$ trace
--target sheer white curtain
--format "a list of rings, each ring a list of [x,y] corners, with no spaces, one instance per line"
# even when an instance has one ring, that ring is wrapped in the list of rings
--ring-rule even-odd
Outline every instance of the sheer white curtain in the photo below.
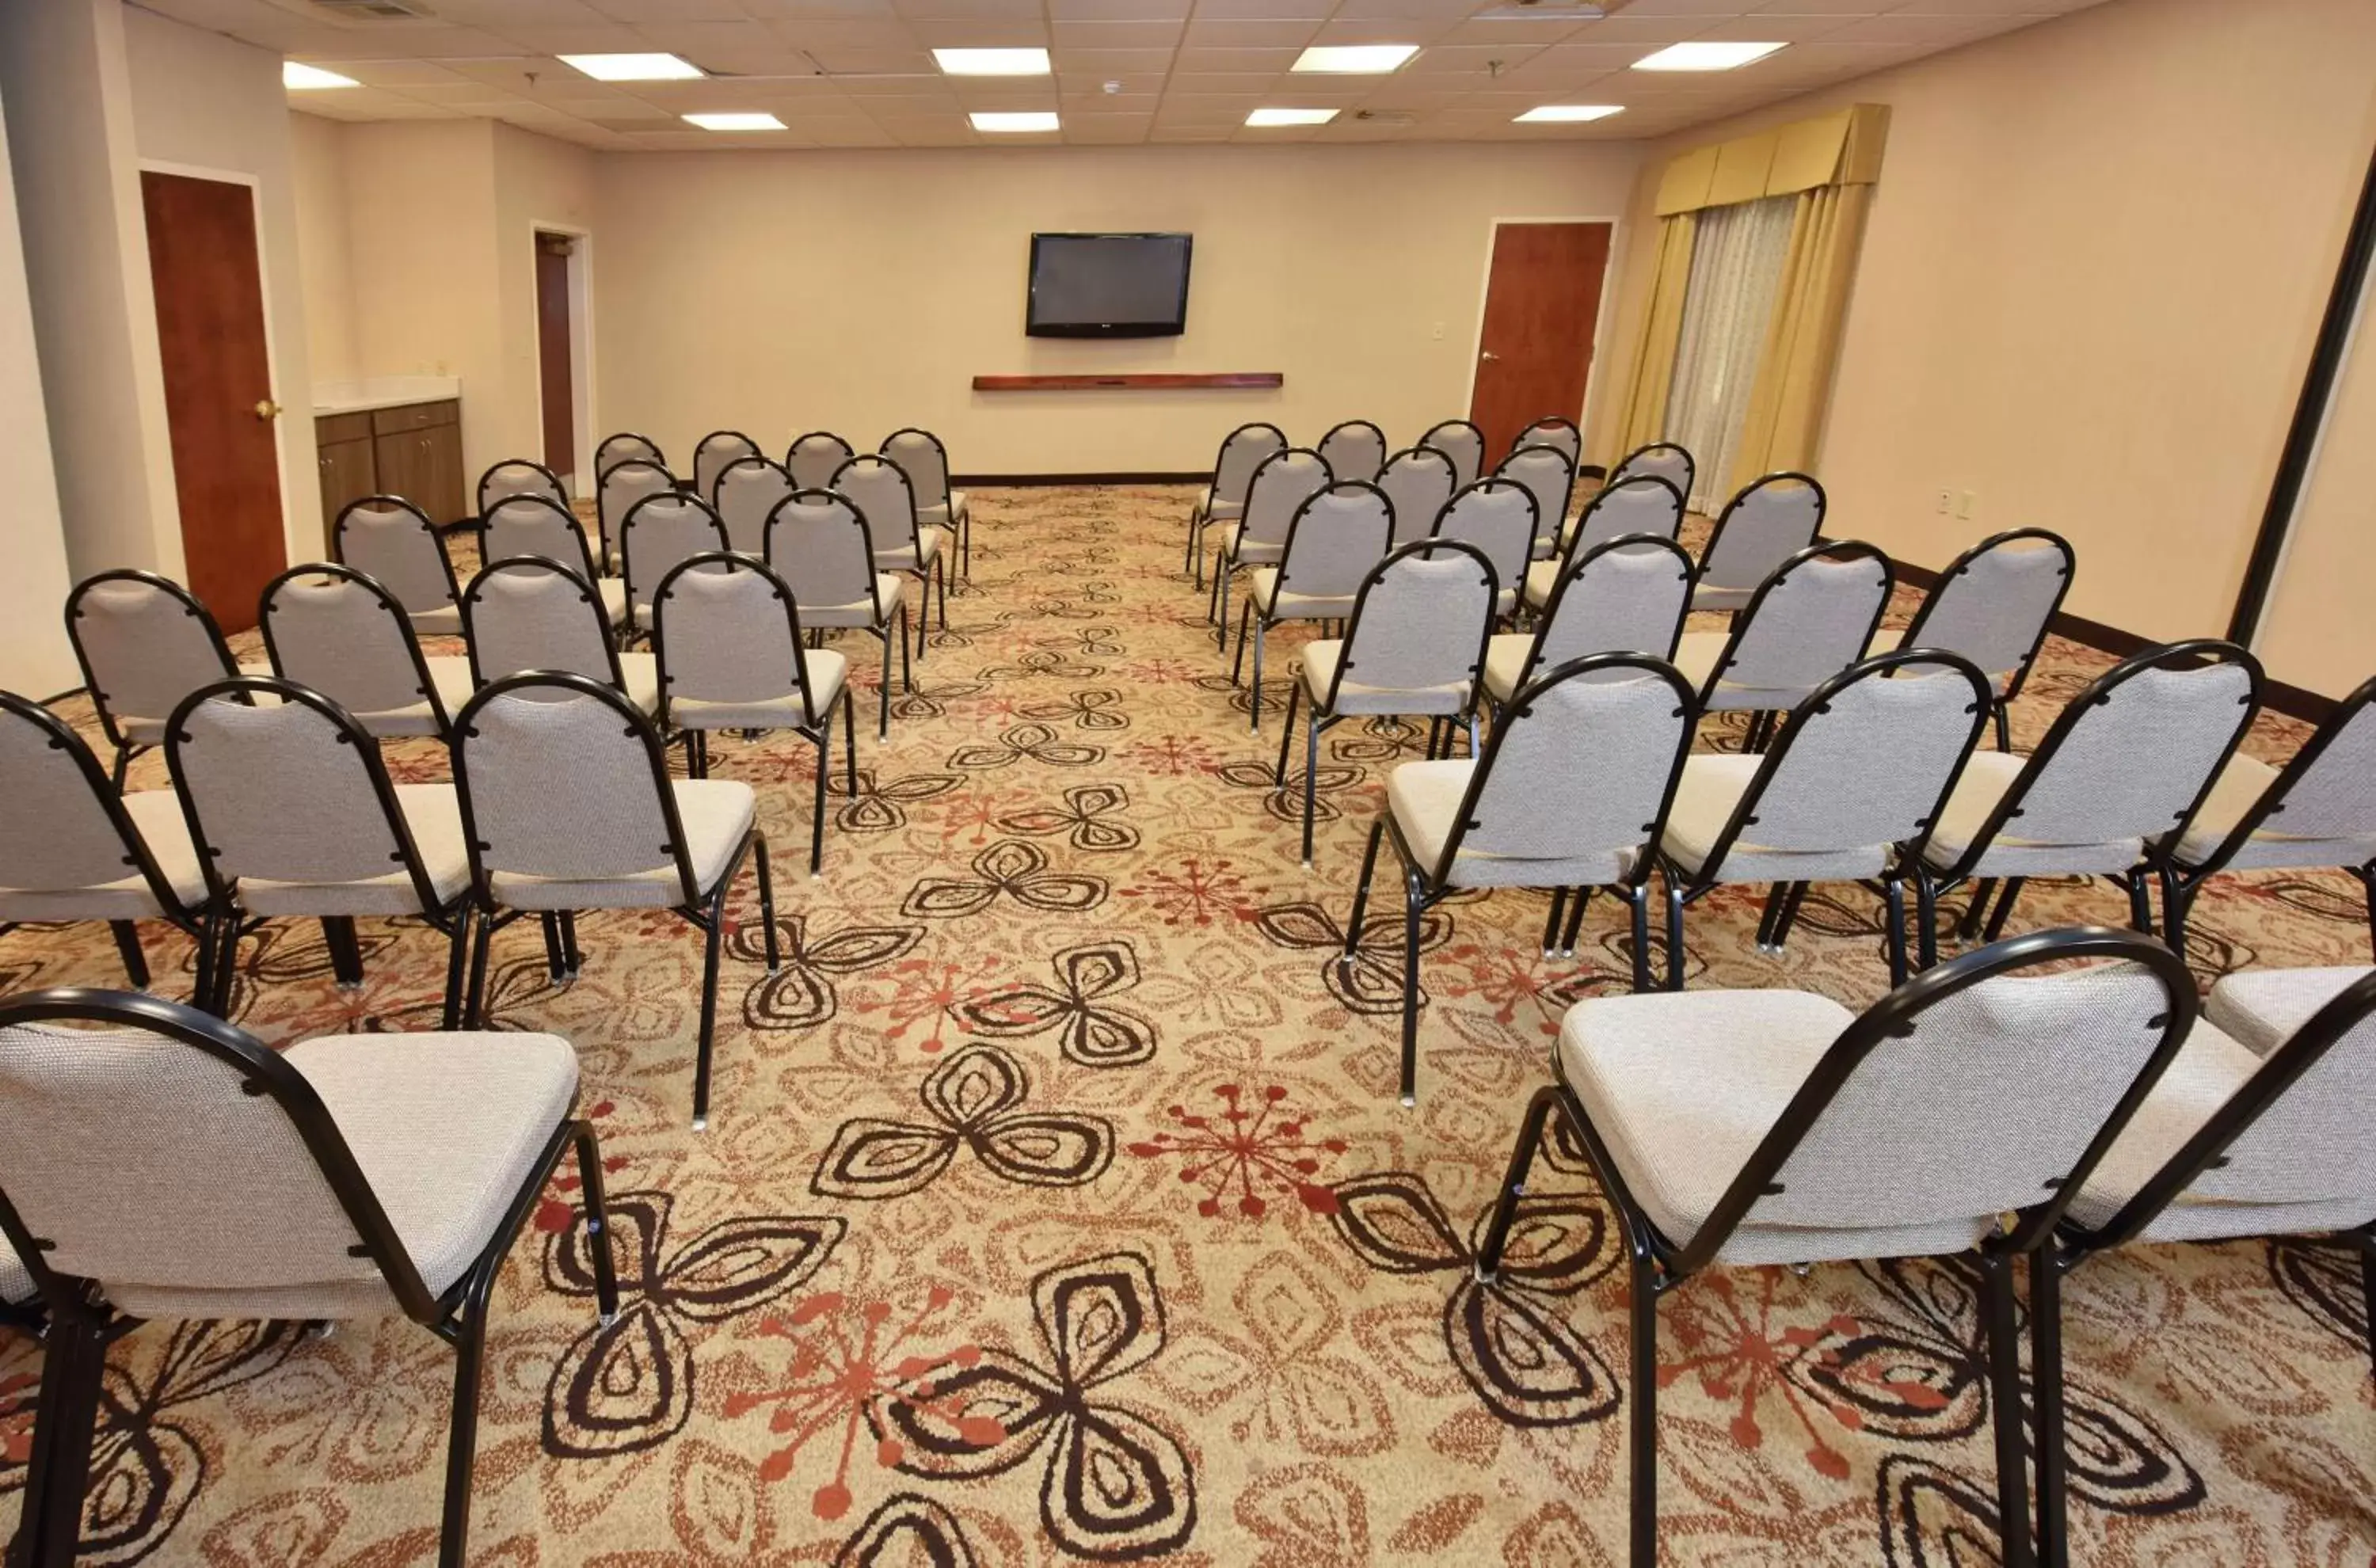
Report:
[[[1666,418],[1667,437],[1689,449],[1695,462],[1695,493],[1688,501],[1693,509],[1712,515],[1729,498],[1718,493],[1740,443],[1791,234],[1795,198],[1785,196],[1709,208],[1699,213],[1674,373]]]

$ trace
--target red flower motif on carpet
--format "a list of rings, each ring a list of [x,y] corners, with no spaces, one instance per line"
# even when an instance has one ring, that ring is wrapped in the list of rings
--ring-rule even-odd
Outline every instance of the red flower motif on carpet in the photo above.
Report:
[[[1788,1412],[1808,1437],[1807,1459],[1819,1473],[1837,1480],[1848,1476],[1847,1459],[1826,1441],[1812,1414],[1818,1408],[1838,1420],[1841,1410],[1810,1401],[1788,1376],[1788,1370],[1832,1335],[1855,1332],[1854,1318],[1836,1314],[1818,1327],[1774,1327],[1774,1299],[1784,1274],[1776,1268],[1759,1271],[1758,1294],[1753,1307],[1742,1301],[1732,1275],[1710,1272],[1679,1297],[1671,1329],[1684,1354],[1660,1362],[1657,1379],[1663,1389],[1687,1374],[1694,1374],[1708,1398],[1737,1400],[1738,1409],[1729,1427],[1731,1437],[1741,1448],[1761,1448],[1764,1434],[1756,1414],[1768,1391],[1778,1392]]]
[[[1123,897],[1144,898],[1150,912],[1169,925],[1209,925],[1217,915],[1248,916],[1248,886],[1225,858],[1208,861],[1192,855],[1184,860],[1178,871],[1150,870],[1139,884],[1121,890]]]
[[[1287,1114],[1288,1089],[1276,1084],[1260,1090],[1257,1104],[1250,1108],[1243,1087],[1231,1082],[1213,1091],[1227,1106],[1218,1118],[1192,1113],[1177,1103],[1168,1109],[1180,1132],[1159,1132],[1151,1139],[1128,1145],[1129,1151],[1143,1158],[1181,1157],[1180,1181],[1206,1189],[1195,1208],[1207,1218],[1222,1214],[1225,1195],[1234,1191],[1236,1213],[1259,1220],[1270,1203],[1256,1188],[1287,1189],[1312,1213],[1331,1214],[1338,1205],[1333,1190],[1312,1180],[1326,1158],[1343,1154],[1348,1146],[1342,1137],[1308,1138],[1308,1123]]]

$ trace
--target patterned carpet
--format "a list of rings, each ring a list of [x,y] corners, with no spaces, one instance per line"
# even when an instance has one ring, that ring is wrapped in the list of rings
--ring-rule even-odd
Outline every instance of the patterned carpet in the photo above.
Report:
[[[1541,958],[1542,894],[1457,897],[1426,924],[1420,1106],[1395,1104],[1398,909],[1381,911],[1349,976],[1331,961],[1385,772],[1417,740],[1386,725],[1337,730],[1320,767],[1318,870],[1298,866],[1296,805],[1269,783],[1277,719],[1253,738],[1178,566],[1185,490],[1147,488],[978,493],[975,572],[881,745],[864,731],[855,796],[836,777],[823,879],[801,879],[812,765],[797,739],[720,742],[713,771],[756,784],[778,862],[785,968],[768,977],[749,924],[730,939],[711,1130],[688,1130],[700,939],[667,914],[585,918],[583,979],[552,987],[532,923],[499,939],[490,1001],[495,1028],[557,1031],[576,1042],[610,1168],[626,1311],[598,1328],[573,1192],[558,1186],[516,1250],[495,1300],[474,1513],[474,1561],[505,1567],[822,1564],[1049,1566],[1078,1559],[1293,1568],[1384,1563],[1613,1564],[1623,1547],[1623,1262],[1586,1171],[1552,1151],[1499,1285],[1471,1279],[1478,1227],[1563,1008],[1625,984],[1622,912],[1597,902],[1573,962]],[[1720,1564],[1993,1562],[1992,1467],[1973,1275],[1956,1263],[1717,1273],[1662,1306],[1661,1501],[1669,1562]],[[2082,1269],[2067,1293],[2077,1559],[2101,1564],[2368,1564],[2376,1547],[2376,1421],[2357,1270],[2331,1250],[2292,1243],[2131,1250]],[[434,1561],[452,1355],[422,1328],[397,1319],[310,1338],[282,1325],[145,1325],[114,1350],[85,1532],[89,1562],[380,1568]],[[364,927],[367,986],[339,992],[317,928],[288,923],[244,948],[235,1016],[268,1040],[434,1025],[443,942],[401,921]],[[1719,892],[1692,911],[1692,986],[1807,986],[1860,1004],[1884,986],[1876,909],[1852,888],[1812,898],[1786,958],[1754,953],[1755,891]],[[2357,889],[2343,877],[2264,875],[2216,884],[2194,921],[2197,970],[2366,960]],[[105,930],[22,930],[0,944],[0,988],[122,982]],[[21,1488],[38,1354],[0,1347],[0,1487]],[[2017,715],[2025,744],[2105,658],[2057,643]],[[2048,884],[2025,899],[2017,928],[2124,916],[2113,889]],[[166,990],[187,983],[188,943],[161,926],[146,932]],[[442,777],[441,753],[398,748],[403,778]],[[849,644],[869,712],[876,658],[864,640]],[[2253,746],[2280,755],[2300,728],[2265,720]]]

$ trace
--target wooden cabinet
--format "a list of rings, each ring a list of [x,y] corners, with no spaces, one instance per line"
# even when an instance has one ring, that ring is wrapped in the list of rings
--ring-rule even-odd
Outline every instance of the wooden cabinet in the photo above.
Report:
[[[316,436],[326,529],[333,526],[339,511],[355,499],[375,493],[394,494],[413,502],[439,525],[459,521],[470,514],[460,440],[458,400],[447,399],[316,417]]]

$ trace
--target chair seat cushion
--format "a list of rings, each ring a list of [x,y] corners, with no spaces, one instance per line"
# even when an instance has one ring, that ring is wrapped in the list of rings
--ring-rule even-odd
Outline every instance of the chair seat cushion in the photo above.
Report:
[[[1884,628],[1877,631],[1866,646],[1862,657],[1869,659],[1897,650],[1902,646],[1905,632],[1910,628]],[[2005,670],[1984,671],[1995,691],[2002,696],[2016,671]],[[1703,605],[1694,598],[1693,609],[1711,608]]]
[[[655,714],[658,708],[659,683],[656,656],[650,653],[621,652],[617,657],[624,693],[638,709],[647,715]]]
[[[1562,1072],[1623,1182],[1660,1233],[1679,1247],[1690,1242],[1822,1056],[1854,1018],[1848,1010],[1828,998],[1788,989],[1621,995],[1581,1002],[1565,1015],[1557,1046]],[[1755,1224],[1753,1209],[1716,1254],[1723,1262],[1753,1265],[1930,1254],[1962,1250],[1983,1232],[1985,1218],[1875,1229],[1834,1229]]]
[[[594,585],[606,622],[613,627],[624,624],[627,614],[627,586],[624,578],[616,576],[598,577]],[[649,614],[648,605],[640,611],[647,624]]]
[[[1727,679],[1716,682],[1711,690],[1709,683],[1730,640],[1729,632],[1686,632],[1679,638],[1674,663],[1694,688],[1705,692],[1705,712],[1790,709],[1812,692],[1813,687],[1757,687]]]
[[[2338,993],[2370,972],[2367,967],[2345,966],[2280,969],[2249,969],[2222,978],[2215,986],[2205,1004],[2204,1016],[2256,1057],[2263,1057],[2292,1036]]]
[[[674,907],[683,902],[683,890],[673,860],[630,874],[602,879],[557,879],[495,872],[491,880],[495,901],[510,908],[533,910]],[[748,784],[731,780],[675,780],[671,783],[699,895],[707,898],[725,873],[755,819],[755,795]]]
[[[1661,849],[1689,874],[1700,876],[1708,856],[1764,760],[1761,756],[1700,754],[1688,756],[1666,825]],[[1759,846],[1745,835],[1733,842],[1713,879],[1718,883],[1854,880],[1879,875],[1887,866],[1888,846],[1847,846],[1835,850],[1780,850]]]
[[[889,572],[916,573],[930,565],[938,556],[951,535],[946,528],[920,522],[917,530],[917,541],[914,547],[877,548],[875,563],[879,569]]]
[[[398,708],[353,713],[365,731],[375,737],[433,737],[442,733],[434,708],[425,700]],[[476,691],[467,657],[434,656],[424,659],[432,685],[449,720]]]
[[[2175,859],[2191,868],[2207,863],[2248,812],[2254,807],[2281,777],[2278,769],[2239,751],[2231,756],[2215,783],[2212,791],[2180,839]],[[2291,836],[2280,831],[2286,816],[2281,810],[2266,820],[2226,864],[2228,869],[2300,869],[2364,865],[2376,859],[2376,835],[2336,838]]]
[[[1394,768],[1388,778],[1388,808],[1424,874],[1434,877],[1478,763],[1467,758],[1405,763]],[[1518,857],[1490,854],[1462,848],[1443,884],[1455,887],[1523,886],[1529,887],[1598,886],[1617,883],[1631,869],[1633,855],[1617,850],[1579,857]]]
[[[803,628],[870,628],[890,620],[901,603],[906,578],[887,573],[874,576],[874,600],[862,600],[840,604],[813,604],[803,601],[797,604],[798,614]]]
[[[450,604],[434,609],[408,612],[408,618],[415,634],[419,636],[459,636],[463,633],[459,606]]]
[[[1754,593],[1754,588],[1729,588],[1707,584],[1694,585],[1690,606],[1691,611],[1696,612],[1737,612],[1746,607]]]
[[[1271,621],[1339,619],[1350,616],[1354,604],[1354,595],[1323,596],[1279,590],[1278,583],[1279,568],[1263,565],[1250,574],[1249,593],[1258,613]]]
[[[74,889],[0,889],[0,920],[41,922],[93,920],[140,920],[165,916],[145,878],[137,873],[92,887]],[[174,895],[185,908],[194,910],[207,903],[208,891],[177,794],[168,790],[132,791],[121,797],[126,814]]]
[[[1506,703],[1515,695],[1536,640],[1535,634],[1497,634],[1489,639],[1483,674],[1485,689],[1495,703]]]
[[[1467,683],[1419,688],[1396,688],[1368,685],[1348,679],[1337,688],[1334,707],[1323,709],[1345,645],[1341,639],[1320,639],[1307,644],[1301,652],[1297,668],[1315,713],[1421,715],[1435,717],[1457,716],[1467,710],[1471,692]]]
[[[27,1301],[36,1293],[36,1287],[30,1275],[16,1253],[4,1238],[0,1238],[0,1302],[19,1303]]]
[[[242,878],[238,887],[239,902],[252,914],[272,917],[396,916],[424,913],[410,873],[400,865],[385,874],[359,882],[326,884]],[[469,885],[469,868],[457,790],[450,783],[395,785],[397,798],[439,906],[448,905]]]
[[[114,718],[118,731],[129,744],[152,746],[161,744],[164,737],[165,716],[139,716],[117,713]],[[268,662],[238,664],[237,674],[243,677],[273,678],[277,672]],[[268,695],[258,695],[255,700],[260,704],[276,704],[279,699]]]
[[[1523,583],[1525,602],[1538,610],[1546,606],[1559,580],[1563,562],[1557,560],[1545,559],[1533,562],[1527,569]]]
[[[1956,863],[1985,827],[1989,816],[2017,778],[2028,759],[2017,754],[1982,750],[1971,754],[1925,849],[1925,861],[1941,870]],[[2128,870],[2143,853],[2142,840],[2132,837],[2089,845],[2046,844],[2001,832],[1970,869],[1973,874],[1989,876],[2104,874]]]
[[[802,657],[809,688],[805,709],[802,694],[795,690],[772,698],[724,701],[672,697],[670,706],[670,719],[679,727],[693,730],[803,728],[808,724],[807,708],[814,708],[820,725],[829,721],[832,706],[838,700],[847,677],[848,660],[841,653],[826,649],[804,649]]]

